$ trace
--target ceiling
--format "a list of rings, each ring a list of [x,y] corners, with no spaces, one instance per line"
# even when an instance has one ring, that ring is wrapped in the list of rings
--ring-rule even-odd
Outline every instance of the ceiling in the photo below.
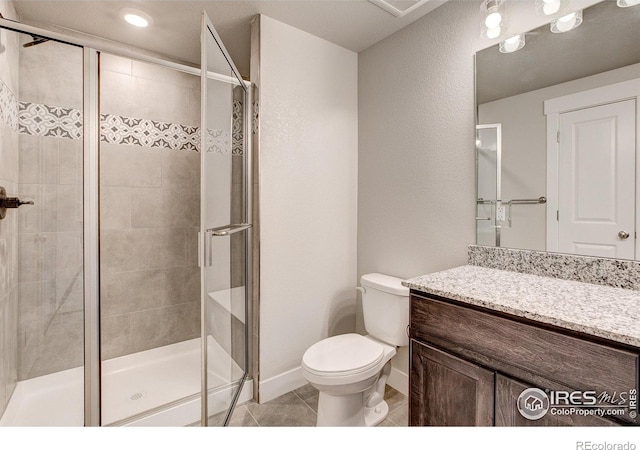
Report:
[[[250,40],[250,22],[255,15],[262,14],[300,29],[356,52],[362,51],[428,13],[446,1],[440,0],[430,0],[402,17],[395,17],[367,0],[296,0],[229,1],[153,0],[118,1],[93,0],[13,0],[22,22],[34,25],[52,24],[155,52],[176,60],[199,65],[201,11],[206,10],[240,72],[244,76],[249,76]],[[153,18],[153,24],[145,29],[136,29],[122,20],[120,10],[127,7],[142,10]]]
[[[476,57],[477,75],[477,103],[481,104],[608,71],[640,62],[640,6],[621,8],[617,6],[615,0],[607,0],[583,10],[584,22],[576,29],[566,33],[558,34],[551,33],[548,24],[526,34],[526,46],[515,53],[501,54],[496,46],[478,52]]]

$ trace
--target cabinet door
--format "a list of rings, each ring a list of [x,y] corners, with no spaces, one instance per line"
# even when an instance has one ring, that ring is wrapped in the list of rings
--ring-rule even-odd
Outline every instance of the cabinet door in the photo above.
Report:
[[[517,408],[517,399],[524,390],[533,386],[521,382],[499,374],[496,374],[496,386],[495,399],[496,405],[495,422],[496,426],[540,426],[544,427],[555,426],[617,426],[618,424],[612,421],[596,416],[580,416],[576,415],[566,416],[553,415],[549,412],[541,418],[536,420],[530,420],[522,416]]]
[[[410,426],[492,426],[494,422],[494,373],[481,367],[416,341],[411,340],[410,406]]]

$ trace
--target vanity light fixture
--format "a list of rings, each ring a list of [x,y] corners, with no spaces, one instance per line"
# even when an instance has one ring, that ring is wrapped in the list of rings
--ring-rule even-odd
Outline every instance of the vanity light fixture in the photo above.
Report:
[[[551,32],[556,33],[562,33],[570,31],[578,27],[582,23],[583,19],[583,14],[582,10],[579,10],[566,15],[555,20],[551,24]]]
[[[640,5],[640,0],[617,0],[617,5],[624,8],[633,6]]]
[[[121,10],[122,16],[126,22],[136,27],[143,28],[148,27],[153,21],[151,17],[147,14],[139,10],[134,9],[130,8],[125,8]]]
[[[489,39],[493,39],[497,38],[501,35],[504,26],[503,13],[501,10],[504,0],[486,0],[481,4],[481,9],[483,13],[483,18],[482,37]]]
[[[509,38],[503,41],[499,45],[499,51],[502,53],[511,53],[517,51],[521,49],[525,46],[525,34],[520,34]]]

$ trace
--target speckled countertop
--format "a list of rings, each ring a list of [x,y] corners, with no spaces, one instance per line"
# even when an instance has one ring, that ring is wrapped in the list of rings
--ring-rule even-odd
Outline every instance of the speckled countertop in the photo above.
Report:
[[[402,283],[411,289],[447,298],[552,325],[635,346],[640,348],[640,291],[624,289],[500,270],[476,266],[468,265],[407,280]]]

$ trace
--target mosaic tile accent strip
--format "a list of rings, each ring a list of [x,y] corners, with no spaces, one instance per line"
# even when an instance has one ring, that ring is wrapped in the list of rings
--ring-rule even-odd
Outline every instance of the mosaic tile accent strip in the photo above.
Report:
[[[640,261],[622,260],[575,255],[526,250],[470,245],[468,252],[468,264],[476,266],[534,275],[634,290],[640,290]]]
[[[253,134],[257,134],[259,129],[259,103],[257,99],[255,99],[253,103],[252,125],[252,132]]]
[[[244,147],[243,136],[243,127],[244,123],[243,116],[243,106],[241,101],[233,101],[232,124],[232,155],[242,155]]]
[[[14,131],[18,131],[18,121],[19,103],[16,97],[6,84],[0,79],[0,120],[7,125]]]
[[[24,102],[19,102],[18,132],[24,134],[55,137],[59,138],[74,139],[78,139],[82,138],[83,124],[82,111],[75,109]]]
[[[101,114],[101,141],[107,143],[189,151],[199,151],[201,135],[200,127],[165,122],[139,118],[133,118],[109,114]],[[21,134],[45,136],[68,139],[81,139],[83,130],[83,114],[81,110],[26,102],[18,102],[9,89],[0,80],[0,118]],[[232,132],[224,130],[207,130],[207,152],[242,156],[244,152],[243,123],[243,109],[241,101],[233,101]]]
[[[106,143],[132,145],[154,148],[163,148],[181,150],[199,151],[200,137],[199,127],[183,125],[145,119],[133,118],[107,114],[101,114],[101,141]]]
[[[232,153],[232,139],[230,133],[224,130],[215,130],[207,129],[207,152],[211,152],[225,155]]]

